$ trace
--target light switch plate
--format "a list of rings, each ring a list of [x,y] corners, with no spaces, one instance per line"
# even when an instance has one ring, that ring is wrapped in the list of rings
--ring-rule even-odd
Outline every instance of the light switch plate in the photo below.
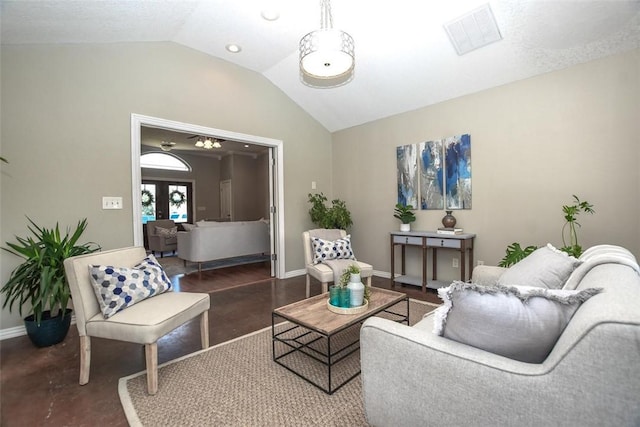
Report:
[[[110,197],[106,196],[102,198],[102,208],[105,209],[123,209],[123,204],[122,197]]]

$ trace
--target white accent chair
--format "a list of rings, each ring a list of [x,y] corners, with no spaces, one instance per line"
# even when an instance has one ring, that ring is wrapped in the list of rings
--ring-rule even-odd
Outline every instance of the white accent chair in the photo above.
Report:
[[[310,235],[319,230],[309,230],[302,233],[306,272],[306,297],[309,298],[310,294],[310,276],[321,282],[322,286],[322,293],[328,292],[328,283],[334,281],[334,274],[332,269],[326,265],[321,263],[317,264],[313,264],[313,247]],[[373,273],[373,269],[372,265],[360,261],[354,260],[354,263],[358,265],[361,271],[361,277],[366,279],[366,286],[371,286],[371,278]],[[323,232],[330,231],[335,232],[343,239],[347,234],[345,230],[322,230]]]
[[[148,394],[153,395],[158,391],[157,360],[157,343],[158,339],[195,317],[200,316],[200,326],[201,344],[203,349],[209,347],[208,312],[210,305],[209,295],[205,293],[166,292],[139,302],[105,319],[101,311],[91,281],[89,270],[89,265],[106,265],[131,268],[141,262],[147,256],[144,247],[130,247],[67,258],[64,262],[65,271],[70,287],[80,339],[80,385],[87,384],[89,380],[91,352],[90,337],[104,338],[143,344],[145,348]]]

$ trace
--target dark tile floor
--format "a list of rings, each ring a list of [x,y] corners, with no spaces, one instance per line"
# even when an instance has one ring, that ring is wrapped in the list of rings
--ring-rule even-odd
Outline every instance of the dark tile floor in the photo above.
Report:
[[[127,426],[117,391],[119,378],[144,370],[144,348],[139,345],[110,340],[93,338],[90,380],[86,386],[78,386],[79,364],[79,340],[74,324],[63,342],[52,347],[39,349],[33,346],[26,336],[0,341],[0,425],[6,427],[23,426]],[[211,306],[209,316],[211,346],[271,325],[271,309],[305,298],[305,276],[283,280],[270,279],[266,266],[259,268],[251,267],[231,267],[215,273],[172,278],[174,285],[179,291],[210,292]],[[193,321],[177,329],[160,340],[158,346],[158,360],[162,363],[200,349],[199,328],[198,321]],[[434,290],[424,294],[417,288],[409,286],[395,289],[407,293],[410,297],[435,302],[440,302]],[[226,279],[232,287],[234,278],[252,284],[211,292],[212,285]],[[373,277],[373,286],[389,288],[389,279]],[[320,293],[320,283],[312,283],[312,295]]]

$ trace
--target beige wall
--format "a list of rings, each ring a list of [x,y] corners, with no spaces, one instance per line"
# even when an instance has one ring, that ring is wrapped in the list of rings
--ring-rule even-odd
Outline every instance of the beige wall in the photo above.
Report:
[[[314,180],[319,192],[346,200],[355,221],[352,231],[357,256],[379,271],[389,271],[389,231],[400,227],[392,215],[396,197],[395,146],[463,133],[472,134],[473,210],[454,212],[462,228],[477,233],[476,258],[495,265],[510,242],[560,245],[561,207],[575,194],[595,204],[596,215],[582,217],[580,235],[583,246],[605,243],[621,244],[640,256],[640,140],[640,105],[640,54],[638,50],[478,93],[331,134],[261,75],[171,43],[47,46],[3,46],[1,61],[2,155],[11,161],[0,170],[1,242],[26,233],[26,214],[42,225],[72,225],[85,216],[90,221],[85,239],[98,242],[106,249],[133,244],[131,200],[130,118],[133,113],[284,140],[286,271],[301,270],[300,232],[311,227],[306,199]],[[421,211],[414,229],[438,228],[444,211]],[[104,195],[125,197],[123,211],[103,211],[99,202]],[[19,260],[3,252],[0,256],[0,278],[3,284]],[[22,324],[19,316],[2,311],[2,329]],[[440,278],[456,278],[448,257],[443,257]]]
[[[389,231],[399,229],[399,223],[392,215],[396,199],[395,150],[396,146],[465,133],[471,134],[473,210],[453,211],[460,227],[477,234],[475,257],[494,265],[502,258],[506,246],[512,242],[541,245],[550,242],[561,247],[562,205],[571,203],[573,194],[594,204],[596,213],[591,216],[580,216],[579,242],[585,247],[605,243],[625,246],[640,258],[640,104],[640,50],[630,52],[507,85],[338,132],[333,135],[333,166],[335,187],[333,196],[345,199],[352,212],[355,225],[352,230],[355,254],[379,271],[390,271]],[[413,229],[432,230],[440,226],[444,211],[418,211]],[[456,279],[459,272],[451,268],[451,256],[440,258],[439,279]]]
[[[264,167],[268,160],[268,155],[260,155],[255,158],[250,156],[237,155],[233,155],[233,173],[232,182],[233,204],[234,220],[257,220],[261,218],[269,218],[265,214],[265,203],[268,207],[269,198],[268,193],[264,191],[264,184],[268,182],[268,169]]]
[[[286,267],[288,271],[303,268],[302,254],[299,250],[301,232],[310,226],[305,201],[312,180],[320,182],[327,193],[331,187],[331,134],[261,75],[173,43],[122,43],[124,44],[2,46],[1,65],[2,156],[11,162],[1,166],[1,242],[14,241],[13,235],[26,235],[26,214],[42,225],[53,226],[57,220],[64,228],[87,216],[89,225],[84,239],[97,242],[106,250],[133,244],[130,129],[131,117],[133,113],[282,140],[284,147],[284,178]],[[4,251],[0,254],[0,280],[3,284],[20,260]],[[101,210],[101,196],[123,196],[124,210]],[[20,315],[3,310],[0,319],[2,329],[21,325]]]

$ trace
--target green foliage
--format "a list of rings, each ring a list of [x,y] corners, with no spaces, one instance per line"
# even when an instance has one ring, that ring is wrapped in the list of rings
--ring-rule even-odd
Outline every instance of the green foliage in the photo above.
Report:
[[[518,262],[523,259],[537,249],[537,246],[527,246],[526,248],[522,248],[519,243],[514,242],[507,247],[505,257],[497,264],[501,267],[508,267]]]
[[[357,264],[352,264],[344,269],[340,277],[339,285],[336,285],[341,288],[345,288],[349,283],[351,274],[359,274],[361,271]],[[364,288],[364,299],[368,302],[371,294],[371,290],[370,287],[365,285]]]
[[[574,201],[574,205],[563,205],[562,210],[564,215],[565,223],[562,229],[562,240],[564,246],[560,249],[575,257],[579,257],[582,253],[582,247],[578,244],[577,227],[582,227],[577,221],[577,216],[582,212],[591,214],[595,213],[593,205],[585,201],[581,201],[576,195],[573,195]],[[568,233],[568,245],[565,237]]]
[[[359,274],[361,270],[360,270],[359,266],[355,264],[351,264],[351,265],[344,269],[340,277],[339,287],[344,288],[349,283],[351,274]]]
[[[326,206],[327,199],[323,193],[313,194],[309,193],[308,196],[308,202],[312,205],[309,212],[312,222],[320,228],[333,229],[341,229],[345,230],[353,224],[349,210],[348,210],[344,201],[337,199],[332,200],[330,209]]]
[[[404,224],[409,224],[415,221],[416,219],[415,215],[413,211],[414,207],[411,205],[407,205],[405,206],[399,203],[397,203],[394,210],[394,217],[400,220]]]
[[[582,227],[577,221],[577,216],[581,213],[587,213],[591,214],[595,213],[593,205],[586,201],[582,201],[575,195],[573,194],[574,204],[562,206],[562,211],[564,216],[565,222],[562,229],[562,240],[564,246],[559,249],[576,258],[582,254],[582,247],[578,244],[577,227]],[[536,246],[529,246],[523,249],[519,243],[513,243],[507,247],[505,257],[497,264],[502,267],[507,267],[512,265],[523,259],[536,249]]]
[[[51,315],[55,316],[54,311],[66,309],[70,295],[70,290],[65,274],[63,262],[68,257],[95,252],[101,247],[94,243],[77,245],[78,240],[87,227],[87,219],[80,220],[71,236],[69,228],[62,237],[58,224],[52,229],[40,227],[27,217],[31,225],[27,227],[33,235],[25,238],[16,237],[17,243],[6,243],[8,247],[2,249],[25,260],[12,272],[8,281],[0,290],[6,297],[3,308],[8,305],[11,312],[14,302],[18,304],[20,316],[25,304],[30,303],[36,322],[40,323],[44,311],[51,310]]]

